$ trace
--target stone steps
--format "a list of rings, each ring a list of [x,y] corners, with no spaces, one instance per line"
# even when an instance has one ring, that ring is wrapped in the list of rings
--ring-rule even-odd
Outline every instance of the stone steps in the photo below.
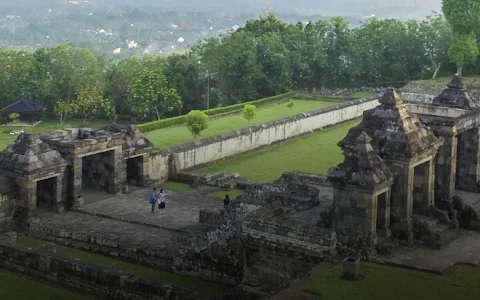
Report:
[[[436,249],[442,249],[448,245],[451,242],[457,238],[460,232],[457,228],[452,228],[448,225],[440,222],[442,221],[436,218],[422,215],[418,215],[414,214],[413,217],[414,222],[415,240],[416,244],[421,244],[432,247]]]

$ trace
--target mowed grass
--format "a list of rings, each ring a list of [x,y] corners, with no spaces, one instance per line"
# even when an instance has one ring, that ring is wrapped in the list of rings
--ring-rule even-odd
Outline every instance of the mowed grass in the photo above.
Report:
[[[374,95],[374,93],[369,91],[358,91],[360,92],[356,92],[351,95],[347,96],[350,98],[364,98]]]
[[[95,298],[80,295],[76,292],[71,291],[60,287],[54,286],[46,282],[31,278],[8,273],[0,271],[0,299],[11,300],[55,300],[59,299],[64,300],[91,300]]]
[[[200,138],[204,138],[225,133],[255,125],[284,118],[298,114],[334,105],[336,101],[306,100],[295,100],[295,104],[292,108],[288,108],[286,103],[281,103],[257,108],[255,118],[251,120],[250,125],[241,113],[230,115],[209,121],[208,128],[202,132]],[[165,148],[186,143],[193,141],[193,137],[184,124],[177,126],[160,129],[145,133],[146,137],[156,146],[160,148]],[[343,101],[341,98],[339,101]]]
[[[110,121],[102,120],[88,120],[84,125],[83,120],[67,120],[62,127],[58,120],[45,120],[41,123],[34,127],[20,127],[0,126],[0,149],[4,149],[8,144],[13,142],[19,135],[10,135],[9,133],[16,130],[23,130],[27,133],[35,134],[40,133],[44,133],[49,132],[63,128],[76,127],[84,127],[99,128],[110,123]]]
[[[419,80],[416,82],[431,84],[436,84],[444,86],[451,82],[453,75],[453,74],[450,76],[443,76],[432,79]],[[465,84],[469,84],[475,81],[480,81],[480,76],[462,76],[462,80]]]
[[[329,168],[335,166],[343,160],[342,150],[336,145],[340,140],[344,138],[350,128],[358,124],[361,120],[354,120],[330,127],[324,130],[312,134],[287,141],[274,146],[244,154],[231,159],[224,160],[194,171],[200,174],[205,174],[219,172],[223,171],[231,173],[237,172],[242,176],[254,182],[269,182],[279,178],[284,172],[297,171],[308,173],[327,174]]]
[[[101,255],[64,246],[57,245],[57,253],[64,256],[75,259],[80,259],[86,262],[103,265],[134,274],[139,277],[157,280],[163,282],[172,284],[176,286],[181,287],[206,295],[211,295],[216,294],[229,287],[223,284],[203,280],[183,275],[163,271],[142,266],[127,262],[122,260]],[[26,236],[19,236],[17,239],[17,244],[24,247],[31,248],[37,248],[46,243],[45,241]],[[11,300],[16,298],[7,298]]]
[[[361,279],[357,281],[348,281],[341,278],[342,274],[342,266],[338,265],[330,270],[326,274],[315,279],[308,283],[306,290],[318,295],[320,299],[337,300],[383,300],[387,299],[404,300],[469,300],[480,299],[480,268],[461,267],[456,270],[452,274],[443,276],[373,264],[363,262],[360,266]]]

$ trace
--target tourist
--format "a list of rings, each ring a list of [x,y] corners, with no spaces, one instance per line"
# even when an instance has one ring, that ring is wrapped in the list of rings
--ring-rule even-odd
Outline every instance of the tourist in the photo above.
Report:
[[[164,209],[165,207],[165,194],[163,189],[161,189],[158,197],[158,209]]]
[[[223,199],[224,203],[224,206],[226,206],[230,204],[230,199],[228,194],[226,194],[224,200]]]
[[[151,203],[151,212],[154,213],[155,207],[155,205],[157,201],[157,195],[156,188],[154,188],[152,193],[151,194],[149,200],[150,205]]]

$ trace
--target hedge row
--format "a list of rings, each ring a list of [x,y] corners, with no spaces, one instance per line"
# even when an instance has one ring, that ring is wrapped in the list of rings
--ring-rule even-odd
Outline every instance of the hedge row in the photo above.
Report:
[[[202,111],[209,116],[212,116],[235,111],[243,109],[244,105],[248,104],[252,104],[258,106],[264,105],[281,100],[289,98],[295,94],[291,92],[265,98],[243,103],[228,106],[209,109]],[[138,124],[137,127],[143,133],[159,129],[176,125],[180,125],[186,123],[186,114],[181,116],[175,117],[154,121],[141,124]]]

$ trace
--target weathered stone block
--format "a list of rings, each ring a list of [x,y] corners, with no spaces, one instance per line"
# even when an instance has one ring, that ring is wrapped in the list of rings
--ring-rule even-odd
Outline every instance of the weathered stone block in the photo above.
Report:
[[[355,281],[359,279],[360,275],[359,271],[360,267],[360,258],[348,257],[343,260],[343,274],[344,278],[350,280]]]

